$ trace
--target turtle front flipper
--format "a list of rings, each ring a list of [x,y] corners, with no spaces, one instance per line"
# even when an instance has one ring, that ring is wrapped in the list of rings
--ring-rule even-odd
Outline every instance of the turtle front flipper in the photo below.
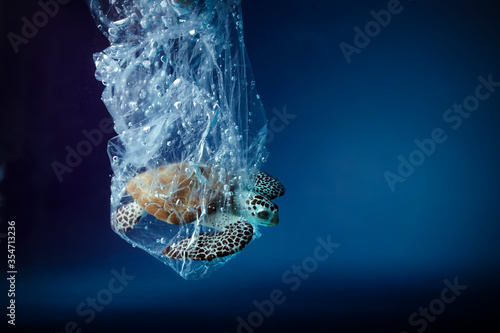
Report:
[[[283,196],[285,193],[285,188],[283,184],[277,179],[262,171],[258,171],[256,175],[255,183],[253,191],[262,195],[271,200]]]
[[[162,252],[164,256],[174,259],[181,260],[196,260],[194,261],[205,260],[210,261],[216,258],[221,258],[235,253],[240,251],[249,244],[253,236],[253,229],[252,225],[246,222],[239,221],[228,225],[224,228],[222,232],[212,233],[205,233],[201,234],[194,240],[190,237],[184,239],[168,247]]]
[[[120,233],[128,232],[135,228],[136,225],[144,213],[144,209],[138,204],[134,200],[134,202],[124,205],[117,209],[116,213],[116,217],[112,223],[112,228],[116,231]]]

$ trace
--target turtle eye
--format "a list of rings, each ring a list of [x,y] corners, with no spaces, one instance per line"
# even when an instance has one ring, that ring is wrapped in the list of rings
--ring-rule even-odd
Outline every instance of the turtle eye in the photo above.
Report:
[[[269,213],[266,211],[261,211],[259,212],[258,212],[257,216],[258,218],[263,220],[267,220],[269,216]]]

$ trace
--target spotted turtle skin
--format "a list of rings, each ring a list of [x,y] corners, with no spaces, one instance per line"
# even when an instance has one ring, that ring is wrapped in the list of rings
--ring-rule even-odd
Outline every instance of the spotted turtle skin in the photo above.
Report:
[[[285,187],[275,178],[262,171],[256,173],[253,188],[249,191],[234,190],[231,204],[232,210],[223,212],[218,208],[224,197],[223,192],[224,184],[218,180],[223,179],[216,170],[202,166],[190,166],[184,163],[173,163],[140,173],[127,183],[126,190],[134,201],[118,208],[112,221],[112,227],[116,232],[124,234],[132,231],[145,213],[151,214],[159,220],[175,225],[182,225],[199,221],[203,225],[213,228],[217,231],[202,233],[195,238],[189,237],[173,243],[163,250],[162,254],[169,258],[180,260],[204,260],[209,261],[231,255],[243,249],[252,239],[255,230],[252,224],[268,226],[277,225],[279,221],[278,214],[279,210],[277,205],[271,201],[284,195]],[[203,203],[206,205],[205,216],[201,220]],[[202,185],[200,179],[204,180]]]

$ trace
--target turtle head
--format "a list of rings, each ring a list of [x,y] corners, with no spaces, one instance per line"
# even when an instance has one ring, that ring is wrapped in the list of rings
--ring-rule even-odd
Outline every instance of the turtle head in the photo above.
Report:
[[[260,225],[269,226],[273,226],[278,224],[279,220],[278,212],[279,210],[277,205],[267,198],[257,193],[245,191],[237,196],[237,207],[239,211],[239,214],[250,222]]]

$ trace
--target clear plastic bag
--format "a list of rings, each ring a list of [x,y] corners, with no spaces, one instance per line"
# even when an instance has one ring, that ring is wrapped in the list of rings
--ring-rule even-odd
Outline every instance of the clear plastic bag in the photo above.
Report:
[[[257,172],[267,156],[265,145],[267,133],[267,122],[262,104],[256,91],[244,43],[241,10],[238,2],[230,0],[89,0],[89,6],[98,26],[110,41],[110,47],[94,55],[96,78],[106,86],[101,98],[114,120],[114,129],[119,134],[109,142],[108,149],[113,171],[111,190],[111,225],[119,235],[134,246],[139,247],[170,266],[186,279],[195,279],[207,276],[239,252],[207,255],[201,259],[189,255],[186,251],[175,258],[169,256],[183,245],[185,250],[216,230],[237,235],[243,234],[248,242],[260,236],[257,224],[250,221],[251,227],[239,225],[231,230],[215,224],[227,222],[239,214],[238,222],[243,218],[235,201],[247,201],[244,196],[255,187],[256,181],[268,175]],[[120,211],[126,204],[131,209]],[[220,214],[213,220],[214,212]]]

